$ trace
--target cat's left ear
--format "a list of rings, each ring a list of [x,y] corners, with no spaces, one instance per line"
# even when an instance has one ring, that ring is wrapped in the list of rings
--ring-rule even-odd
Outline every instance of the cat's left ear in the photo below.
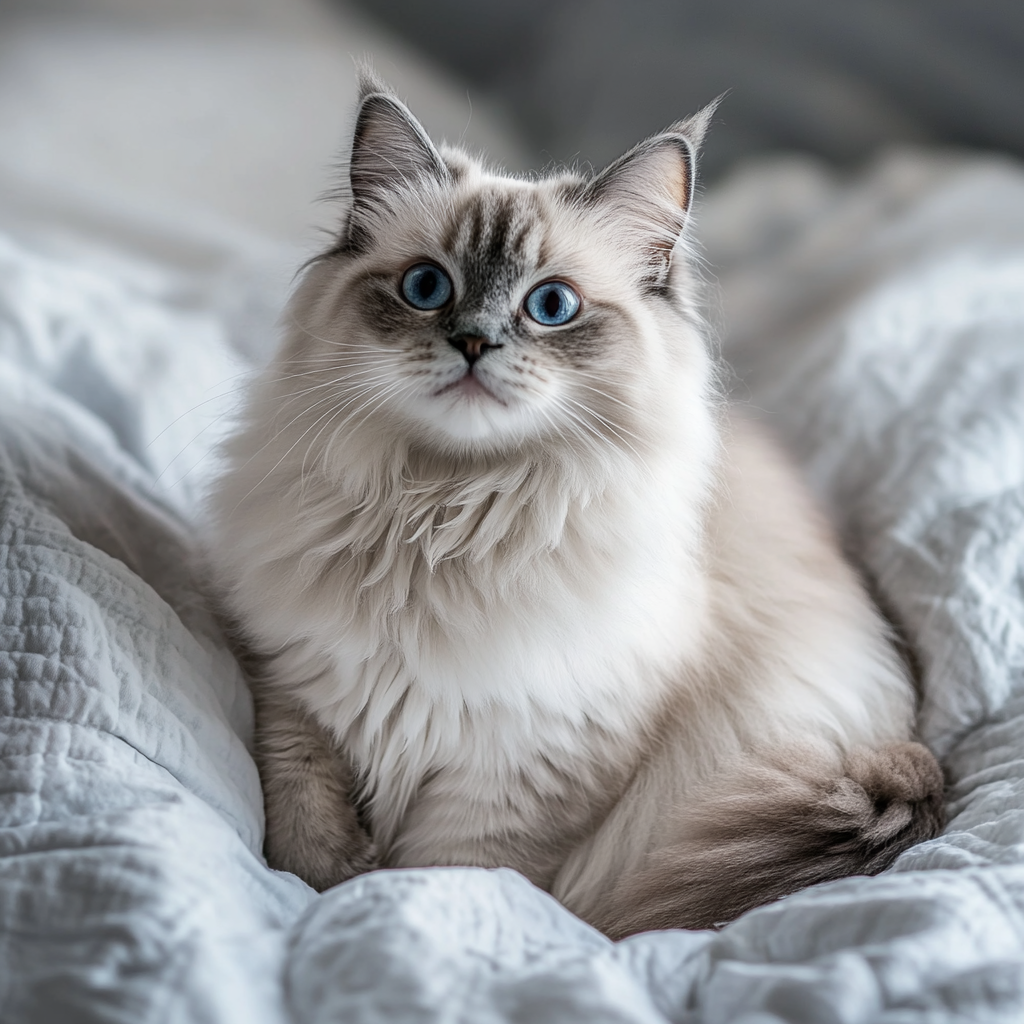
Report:
[[[655,273],[667,269],[675,245],[684,228],[693,201],[697,152],[719,102],[720,97],[691,117],[642,142],[610,165],[589,183],[584,195],[587,204],[601,209],[614,218],[625,243],[636,246],[651,263]]]

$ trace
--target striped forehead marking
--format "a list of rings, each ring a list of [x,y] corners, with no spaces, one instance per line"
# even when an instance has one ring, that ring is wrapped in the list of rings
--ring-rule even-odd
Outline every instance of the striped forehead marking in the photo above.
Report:
[[[528,246],[529,240],[539,226],[537,209],[522,196],[505,193],[480,193],[468,199],[463,207],[455,213],[449,234],[444,241],[444,247],[461,266],[466,289],[465,300],[470,303],[483,302],[497,291],[505,292],[529,272],[532,261]]]

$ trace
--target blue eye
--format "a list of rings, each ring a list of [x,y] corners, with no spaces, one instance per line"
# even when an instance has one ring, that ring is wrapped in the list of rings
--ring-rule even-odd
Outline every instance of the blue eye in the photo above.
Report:
[[[433,310],[442,307],[452,295],[452,282],[445,272],[433,264],[421,263],[410,268],[403,277],[401,287],[403,296],[410,305],[420,310]]]
[[[563,282],[555,281],[542,284],[529,293],[526,299],[525,306],[528,313],[535,321],[545,326],[556,326],[566,323],[574,317],[580,308],[581,300],[577,293],[568,285]]]

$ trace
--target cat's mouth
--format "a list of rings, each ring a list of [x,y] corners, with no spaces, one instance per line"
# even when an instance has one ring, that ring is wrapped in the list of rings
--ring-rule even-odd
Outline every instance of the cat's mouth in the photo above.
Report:
[[[435,392],[435,398],[447,395],[466,399],[472,401],[477,401],[489,399],[503,405],[508,405],[486,385],[472,370],[468,370],[464,375]]]

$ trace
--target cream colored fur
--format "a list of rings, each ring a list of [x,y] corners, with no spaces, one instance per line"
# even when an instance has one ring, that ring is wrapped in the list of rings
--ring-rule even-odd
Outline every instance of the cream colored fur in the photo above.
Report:
[[[796,763],[837,779],[852,751],[906,741],[913,731],[913,690],[883,622],[790,468],[767,439],[729,412],[718,398],[685,236],[676,239],[692,194],[692,163],[658,142],[611,173],[584,203],[573,176],[525,182],[492,174],[458,152],[435,152],[423,136],[402,137],[402,108],[370,81],[356,139],[389,154],[377,179],[361,178],[347,228],[363,241],[312,263],[291,305],[283,348],[251,391],[241,428],[228,447],[229,467],[214,497],[214,553],[227,608],[264,661],[262,686],[306,709],[353,767],[364,818],[385,866],[460,864],[514,866],[584,916],[597,919],[606,894],[687,833],[688,812],[747,784],[752,765]],[[421,259],[447,260],[457,297],[476,295],[474,308],[453,310],[496,337],[532,284],[554,277],[572,282],[609,332],[570,359],[542,339],[489,352],[474,369],[490,394],[440,390],[466,373],[464,358],[451,345],[390,324],[386,297],[373,315],[372,281],[399,280],[404,266]],[[510,209],[511,235],[522,230],[521,277],[473,293],[472,210],[482,210],[483,230]],[[690,121],[669,132],[695,150],[703,124]]]

